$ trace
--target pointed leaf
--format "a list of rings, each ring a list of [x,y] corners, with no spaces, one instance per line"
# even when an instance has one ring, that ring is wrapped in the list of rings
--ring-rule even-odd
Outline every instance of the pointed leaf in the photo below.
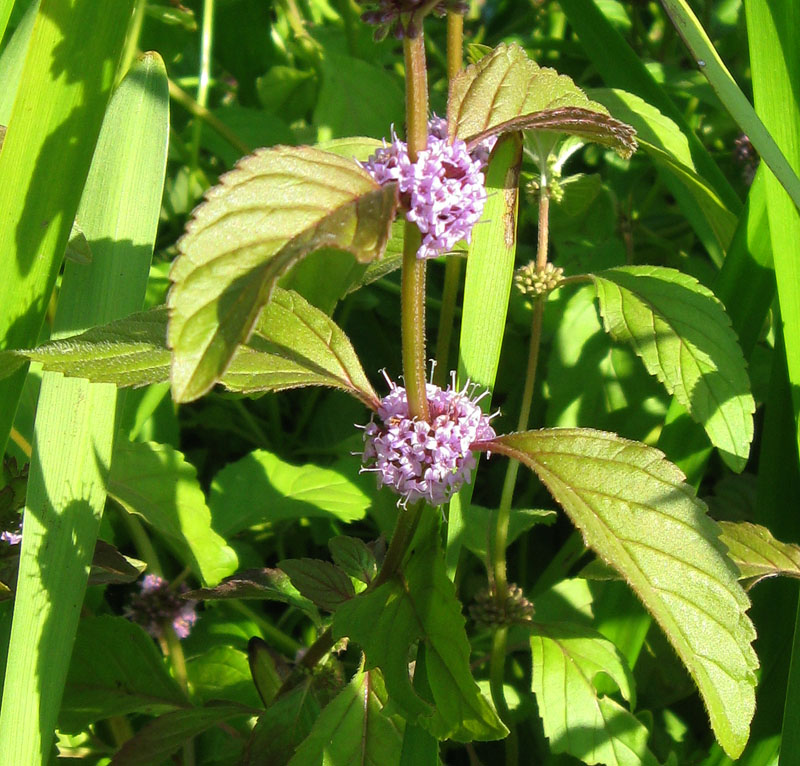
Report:
[[[279,674],[269,645],[261,638],[254,636],[248,641],[248,662],[253,683],[265,707],[269,705],[275,697],[282,684],[282,680]]]
[[[335,387],[350,393],[371,408],[377,407],[377,397],[346,335],[330,318],[293,292],[276,288],[273,298],[263,312],[249,343],[238,347],[228,369],[220,381],[227,389],[243,393],[275,391],[310,385]],[[28,360],[40,362],[45,370],[61,372],[68,377],[83,377],[95,382],[110,382],[122,387],[135,387],[167,381],[169,376],[170,355],[166,345],[167,311],[166,307],[157,307],[89,330],[73,337],[47,342],[33,349],[0,351],[0,378],[11,375]]]
[[[120,617],[103,616],[82,619],[79,625],[59,718],[59,727],[64,731],[77,732],[98,719],[135,712],[154,714],[189,705],[185,695],[177,683],[168,673],[162,657],[153,640],[140,626]]]
[[[108,484],[108,493],[128,511],[139,515],[155,528],[176,551],[180,558],[193,567],[205,583],[213,585],[235,570],[237,562],[236,554],[214,530],[211,525],[211,516],[198,481],[195,468],[185,460],[182,454],[168,445],[153,443],[135,443],[118,440],[115,446]]]
[[[353,161],[309,147],[281,147],[258,151],[242,160],[234,170],[222,177],[220,185],[209,191],[178,245],[181,254],[174,263],[170,275],[173,285],[169,295],[170,319],[168,342],[173,351],[171,378],[174,398],[179,402],[190,401],[207,392],[226,370],[237,346],[247,340],[263,306],[269,301],[276,280],[304,255],[326,246],[350,251],[362,262],[368,262],[382,255],[397,203],[394,185],[380,186]]]
[[[328,540],[328,547],[335,563],[351,576],[366,584],[370,583],[377,573],[377,564],[374,552],[360,539],[341,535]]]
[[[452,584],[445,573],[444,560],[431,539],[415,550],[404,570],[404,579],[391,581],[370,592],[363,593],[338,608],[334,616],[333,631],[337,638],[348,637],[360,645],[366,656],[367,668],[380,667],[391,701],[400,707],[410,723],[416,721],[438,738],[465,741],[503,738],[507,731],[495,712],[479,691],[469,668],[470,648],[464,629],[464,618]],[[415,693],[410,683],[408,665],[409,649],[418,641],[426,642],[428,679],[432,692],[433,704],[428,703]]]
[[[236,717],[252,715],[252,710],[245,707],[228,703],[223,705],[211,705],[207,707],[197,707],[165,714],[148,723],[121,747],[111,760],[110,766],[149,766],[163,762],[196,736],[214,726]]]
[[[518,44],[500,44],[497,48],[458,74],[452,83],[448,105],[448,123],[451,134],[473,144],[488,136],[504,132],[530,129],[570,134],[614,148],[622,157],[628,157],[636,150],[635,131],[631,127],[611,117],[605,107],[591,100],[566,75],[560,75],[553,69],[538,67]]]
[[[648,732],[645,726],[628,710],[610,697],[599,694],[594,684],[597,675],[603,673],[612,678],[626,700],[631,700],[633,679],[626,662],[615,646],[600,634],[590,628],[570,623],[534,624],[531,639],[532,661],[532,683],[545,732],[554,753],[566,752],[589,764],[607,764],[611,766],[658,766],[658,762],[647,747]]]
[[[765,527],[747,522],[731,522],[719,521],[722,531],[721,540],[727,546],[729,555],[739,569],[743,580],[748,589],[765,578],[779,575],[800,578],[800,547],[796,544],[788,544],[775,539],[771,532]]]
[[[301,744],[288,766],[321,766],[327,763],[334,763],[338,766],[363,766],[367,764],[395,764],[400,762],[402,739],[397,720],[390,717],[384,712],[387,702],[387,695],[380,673],[376,670],[366,672],[359,670],[348,685],[324,708],[307,739]]]
[[[753,415],[755,408],[743,355],[724,308],[711,292],[692,277],[673,269],[651,266],[634,266],[609,269],[593,276],[605,329],[617,340],[629,342],[650,373],[655,375],[705,429],[711,441],[731,468],[739,471],[744,468],[753,436]]]
[[[279,566],[289,577],[292,583],[300,593],[318,606],[329,611],[334,611],[340,606],[354,597],[355,593],[354,587],[349,577],[342,569],[328,562],[309,558],[290,559],[279,562]]]
[[[745,612],[750,602],[737,581],[736,572],[719,540],[719,528],[706,514],[705,506],[696,498],[679,470],[665,459],[662,452],[608,433],[586,429],[546,429],[506,435],[485,443],[486,448],[513,457],[533,469],[584,536],[584,540],[601,558],[620,572],[662,628],[699,687],[719,743],[735,759],[746,745],[755,702],[754,691],[757,658],[750,645],[756,633]]]

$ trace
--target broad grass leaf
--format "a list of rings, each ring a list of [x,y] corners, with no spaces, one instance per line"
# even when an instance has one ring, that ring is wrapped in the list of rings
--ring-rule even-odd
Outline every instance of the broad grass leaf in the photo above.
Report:
[[[227,371],[219,382],[227,389],[243,393],[285,390],[307,385],[322,385],[341,389],[353,395],[369,407],[375,408],[378,399],[346,335],[332,320],[295,293],[276,288],[271,301],[265,309],[249,342],[238,347]],[[29,360],[40,362],[45,370],[60,372],[66,376],[135,387],[168,381],[171,357],[166,346],[167,312],[166,307],[157,307],[89,330],[73,337],[47,342],[34,349],[0,351],[0,378],[10,375]]]
[[[734,522],[722,521],[718,523],[722,529],[721,541],[727,546],[729,556],[740,570],[741,578],[748,589],[763,579],[781,575],[800,579],[800,546],[781,542],[774,537],[768,528],[748,522]]]
[[[638,145],[658,164],[674,175],[687,189],[695,200],[710,225],[723,251],[727,250],[737,225],[737,216],[726,206],[711,184],[697,172],[686,137],[676,123],[661,113],[658,109],[637,96],[621,89],[591,89],[590,95],[605,106],[618,117],[636,128]]]
[[[280,561],[278,565],[289,577],[292,583],[302,595],[310,600],[318,606],[329,611],[334,611],[355,596],[355,590],[350,578],[340,567],[325,561],[309,558],[289,559]]]
[[[585,626],[566,623],[537,623],[531,628],[532,684],[545,732],[554,753],[566,752],[589,764],[607,764],[611,766],[658,766],[658,761],[647,748],[648,730],[629,710],[610,697],[600,694],[594,684],[598,674],[605,674],[613,680],[626,700],[632,700],[633,679],[627,664],[617,648],[599,633]]]
[[[115,446],[108,483],[108,493],[129,512],[141,516],[161,535],[183,561],[191,565],[206,585],[214,585],[236,569],[237,555],[211,526],[211,517],[194,467],[184,459],[182,454],[170,446],[151,442],[135,443],[119,440]]]
[[[307,738],[297,750],[288,766],[320,766],[327,763],[333,763],[337,766],[362,766],[366,764],[395,764],[400,762],[402,740],[401,733],[401,723],[398,717],[390,717],[385,711],[387,700],[386,690],[379,670],[364,671],[360,669],[346,687],[325,707]]]
[[[470,647],[464,628],[464,618],[452,584],[446,574],[443,559],[432,538],[417,548],[405,566],[403,579],[394,579],[372,591],[363,593],[339,607],[334,615],[333,630],[337,638],[348,637],[364,650],[367,669],[381,668],[391,702],[399,707],[409,722],[416,722],[438,738],[462,741],[499,739],[507,735],[507,730],[479,690],[469,669]],[[427,673],[433,699],[432,705],[416,694],[409,679],[408,663],[409,649],[419,641],[424,641],[427,652]]]
[[[170,675],[152,637],[138,625],[122,617],[102,616],[82,619],[79,624],[59,718],[59,726],[63,731],[78,732],[97,720],[137,712],[156,714],[189,705],[188,700],[178,684]]]
[[[503,44],[461,72],[452,81],[448,106],[448,123],[451,134],[473,144],[490,135],[519,130],[537,130],[575,135],[613,148],[623,157],[629,157],[636,149],[635,131],[630,126],[611,117],[605,107],[589,99],[567,75],[560,75],[553,69],[539,67],[518,44]]]
[[[209,502],[216,530],[227,537],[255,524],[313,517],[334,518],[347,523],[363,518],[371,503],[370,499],[351,478],[332,468],[322,467],[312,464],[294,465],[284,461],[266,450],[255,450],[238,461],[224,467],[213,480],[209,496]]]
[[[164,762],[185,744],[201,733],[219,724],[233,718],[252,715],[253,710],[243,706],[227,703],[205,707],[196,707],[164,714],[147,724],[130,739],[126,741],[110,762],[110,766],[150,766]]]
[[[739,755],[746,744],[755,704],[755,670],[759,662],[750,644],[756,633],[745,611],[750,604],[737,579],[737,573],[719,539],[719,527],[707,516],[705,506],[696,498],[680,470],[666,460],[660,451],[609,433],[584,429],[546,429],[502,436],[485,444],[492,450],[521,461],[536,473],[582,533],[586,544],[623,576],[661,627],[698,686],[718,741],[733,759]]]
[[[591,276],[594,282],[606,331],[616,340],[629,342],[650,373],[658,378],[695,420],[703,426],[710,440],[733,470],[741,471],[746,463],[753,435],[753,415],[755,408],[743,355],[724,308],[711,292],[692,277],[673,269],[653,266],[632,266],[610,269]]]
[[[207,392],[227,369],[237,347],[248,339],[261,311],[270,299],[276,280],[305,255],[326,246],[352,252],[361,263],[379,258],[385,248],[397,203],[395,185],[380,186],[353,161],[310,147],[280,147],[259,150],[240,161],[236,168],[222,177],[219,185],[208,192],[178,244],[180,252],[169,275],[173,283],[168,299],[170,311],[168,343],[173,352],[171,374],[173,396],[178,402],[190,401]]]

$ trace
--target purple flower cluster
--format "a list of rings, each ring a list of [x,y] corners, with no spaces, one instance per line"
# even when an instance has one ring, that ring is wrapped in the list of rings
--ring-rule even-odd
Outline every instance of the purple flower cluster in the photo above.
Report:
[[[423,499],[435,507],[443,504],[465,483],[469,483],[476,461],[470,449],[474,442],[493,439],[496,435],[490,424],[490,417],[483,413],[478,403],[486,393],[474,397],[474,385],[456,391],[454,383],[445,390],[428,383],[426,392],[430,411],[430,423],[410,417],[405,388],[396,385],[387,378],[391,389],[389,394],[382,399],[377,413],[381,423],[372,420],[365,428],[362,470],[376,472],[379,487],[388,486],[401,496],[400,505]]]
[[[0,533],[0,541],[6,542],[10,546],[12,546],[20,544],[22,540],[22,521],[21,518],[13,529],[6,530]]]
[[[483,170],[488,153],[485,146],[479,150],[479,156],[469,152],[465,143],[459,139],[449,142],[447,138],[446,122],[435,116],[431,121],[427,148],[420,152],[415,163],[410,162],[406,143],[398,139],[393,129],[391,143],[378,149],[363,166],[378,183],[397,182],[401,201],[407,211],[406,218],[417,225],[422,233],[422,240],[417,252],[418,259],[434,257],[451,250],[461,239],[469,242],[472,229],[481,217],[486,199]]]
[[[187,637],[197,619],[196,606],[198,602],[181,598],[179,593],[172,589],[165,579],[157,575],[150,574],[145,576],[140,585],[140,594],[134,595],[126,611],[126,616],[146,629],[152,636],[157,638],[163,635],[165,625],[170,623],[176,635],[182,639]],[[185,592],[189,589],[183,584],[180,592]]]

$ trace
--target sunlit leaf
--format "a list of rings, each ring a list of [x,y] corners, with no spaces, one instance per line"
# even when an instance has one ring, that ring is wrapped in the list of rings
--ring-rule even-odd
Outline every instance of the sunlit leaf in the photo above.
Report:
[[[189,402],[207,392],[226,370],[238,345],[247,340],[264,305],[269,301],[276,280],[306,254],[325,246],[350,251],[362,262],[368,262],[382,255],[397,204],[395,187],[391,184],[381,187],[353,161],[309,147],[279,147],[250,154],[221,179],[221,184],[208,192],[178,244],[180,252],[169,275],[174,284],[169,294],[170,320],[167,340],[173,352],[171,377],[174,399]]]
[[[500,44],[497,48],[458,74],[451,85],[448,106],[448,122],[450,133],[472,145],[488,136],[514,130],[536,130],[570,134],[614,148],[622,156],[629,157],[636,150],[635,131],[630,126],[611,117],[605,107],[591,100],[565,75],[560,75],[553,69],[538,67],[518,44]]]
[[[334,617],[333,631],[337,638],[347,636],[364,650],[368,669],[380,667],[391,701],[400,708],[409,722],[415,721],[440,739],[464,741],[502,738],[508,732],[479,690],[469,668],[470,648],[464,629],[464,618],[452,584],[445,573],[444,562],[432,539],[416,549],[405,567],[402,580],[395,579],[370,592],[362,593],[338,608]],[[433,699],[433,705],[417,695],[411,685],[408,668],[409,649],[418,641],[424,641],[427,649],[427,673]]]
[[[537,704],[552,751],[556,753],[566,752],[589,764],[607,764],[611,766],[658,766],[658,761],[647,748],[648,732],[645,726],[628,710],[611,697],[599,694],[594,684],[597,674],[605,674],[613,680],[626,700],[631,701],[633,693],[633,678],[624,658],[613,644],[591,628],[565,622],[536,624],[531,628],[532,672],[532,686],[537,698]]]
[[[800,546],[796,544],[789,544],[778,541],[766,527],[746,522],[735,522],[719,521],[722,531],[721,540],[727,546],[729,556],[740,570],[741,578],[748,589],[763,579],[781,575],[800,579]]]
[[[732,469],[743,470],[753,436],[753,415],[755,408],[743,355],[724,308],[711,292],[692,277],[673,269],[651,266],[633,266],[610,269],[591,276],[596,288],[605,328],[616,340],[629,342],[650,373],[654,374],[704,428],[709,438]]]
[[[657,450],[608,433],[586,429],[549,429],[506,435],[486,443],[487,448],[521,461],[536,473],[581,532],[587,545],[621,574],[655,618],[697,684],[719,743],[735,758],[746,745],[755,704],[755,672],[758,662],[751,645],[756,633],[745,612],[750,602],[737,581],[737,573],[719,539],[719,527],[706,515],[706,509],[684,482],[684,475]]]
[[[265,450],[256,450],[238,461],[224,467],[213,480],[209,496],[209,503],[216,528],[224,535],[228,536],[256,524],[312,517],[332,517],[348,523],[363,518],[371,501],[354,480],[340,471],[311,464],[293,465]]]
[[[194,467],[186,461],[181,453],[168,445],[152,443],[134,443],[118,440],[114,451],[108,485],[108,493],[128,511],[141,516],[170,544],[182,560],[193,566],[205,583],[213,585],[235,570],[237,562],[236,554],[214,530],[211,525],[211,517]]]
[[[328,763],[338,766],[362,766],[366,764],[399,764],[402,741],[399,720],[386,714],[387,695],[381,675],[377,670],[367,671],[359,670],[348,685],[325,708],[315,723],[311,733],[299,748],[290,762],[290,766],[321,766]]]

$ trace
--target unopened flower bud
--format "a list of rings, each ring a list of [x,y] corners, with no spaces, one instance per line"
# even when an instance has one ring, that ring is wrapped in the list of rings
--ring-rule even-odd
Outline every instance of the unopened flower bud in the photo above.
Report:
[[[517,289],[525,295],[531,297],[546,295],[558,287],[563,276],[563,269],[548,262],[542,270],[537,269],[535,262],[531,262],[519,268],[515,272],[513,280]]]

